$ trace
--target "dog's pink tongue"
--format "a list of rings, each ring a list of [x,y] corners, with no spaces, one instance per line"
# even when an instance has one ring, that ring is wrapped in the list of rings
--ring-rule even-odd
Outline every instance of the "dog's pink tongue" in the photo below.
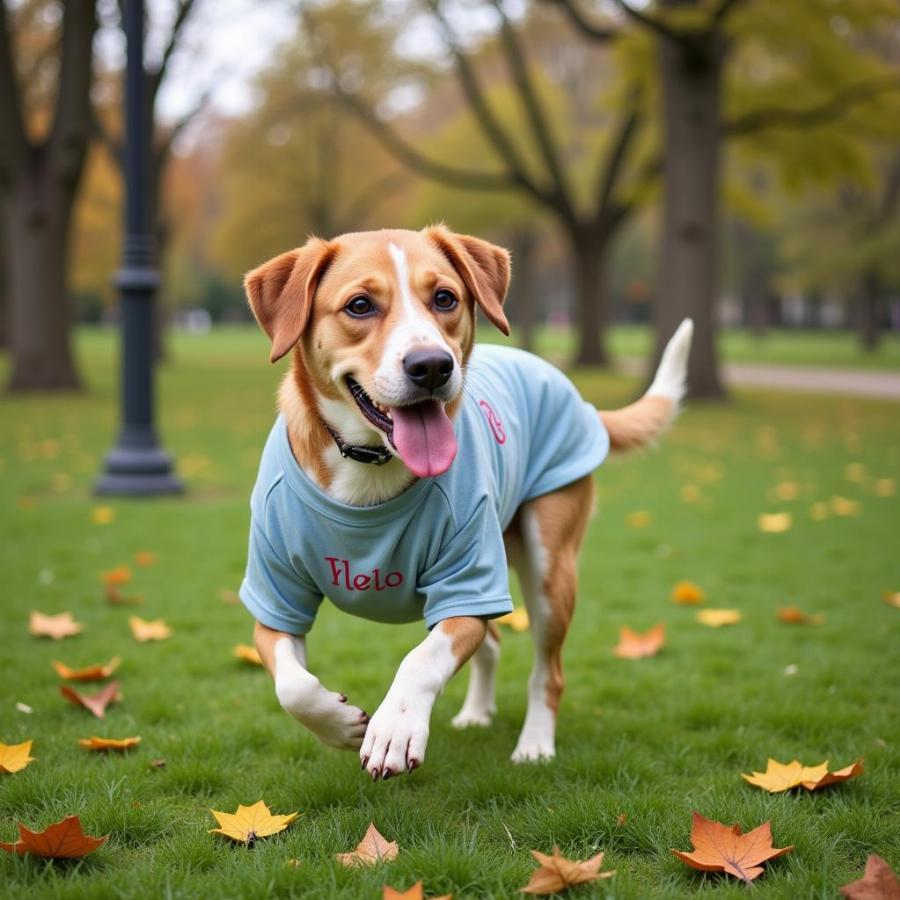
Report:
[[[391,408],[390,412],[393,422],[393,443],[404,463],[418,477],[433,477],[444,473],[452,463],[457,453],[457,445],[452,423],[444,411],[443,404],[437,401],[427,401],[408,406]]]

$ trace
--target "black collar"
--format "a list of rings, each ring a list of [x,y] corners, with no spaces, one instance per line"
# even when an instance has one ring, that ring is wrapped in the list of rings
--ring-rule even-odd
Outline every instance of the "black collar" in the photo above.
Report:
[[[394,458],[392,453],[383,445],[377,447],[360,445],[348,445],[341,436],[332,428],[328,422],[322,419],[323,424],[334,440],[342,456],[358,462],[380,466],[385,464]]]

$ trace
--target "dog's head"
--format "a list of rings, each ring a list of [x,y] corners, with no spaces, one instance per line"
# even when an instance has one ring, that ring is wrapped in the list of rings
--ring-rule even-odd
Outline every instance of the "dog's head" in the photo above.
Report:
[[[396,230],[347,234],[332,240],[310,239],[303,247],[284,253],[247,274],[244,284],[253,314],[272,341],[271,361],[275,362],[296,346],[297,359],[324,415],[338,403],[344,412],[352,411],[353,421],[395,450],[412,473],[420,477],[437,476],[448,469],[457,451],[451,420],[461,398],[465,365],[474,342],[476,305],[506,335],[510,329],[502,308],[511,274],[508,251],[475,237],[456,234],[439,225],[419,232]]]

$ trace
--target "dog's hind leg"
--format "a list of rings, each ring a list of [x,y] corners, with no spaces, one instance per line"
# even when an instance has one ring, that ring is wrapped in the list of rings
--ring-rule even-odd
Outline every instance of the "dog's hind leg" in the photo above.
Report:
[[[533,666],[528,685],[528,702],[525,722],[512,758],[515,763],[552,758],[555,754],[555,731],[557,710],[564,685],[561,655],[562,647],[574,609],[577,586],[577,555],[593,505],[593,479],[587,476],[561,489],[528,502],[520,511],[520,527],[525,553],[517,568],[528,612],[535,653]]]
[[[488,623],[488,630],[482,643],[471,658],[469,679],[466,696],[460,712],[451,720],[455,728],[464,728],[472,726],[486,726],[490,724],[493,715],[496,711],[495,696],[495,673],[500,654],[499,632],[493,623]]]

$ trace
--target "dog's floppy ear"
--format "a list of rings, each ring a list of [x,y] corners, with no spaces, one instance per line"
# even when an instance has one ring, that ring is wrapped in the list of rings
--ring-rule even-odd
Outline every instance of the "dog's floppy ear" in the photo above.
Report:
[[[425,234],[447,258],[459,274],[475,301],[489,320],[506,335],[510,335],[510,326],[502,308],[508,290],[510,278],[510,255],[507,250],[478,238],[454,233],[442,225],[435,225],[426,229]]]
[[[270,361],[274,363],[288,353],[303,333],[311,314],[313,298],[318,283],[337,251],[336,244],[312,237],[303,247],[282,253],[251,271],[244,277],[244,286],[248,301],[255,317],[272,342]]]

